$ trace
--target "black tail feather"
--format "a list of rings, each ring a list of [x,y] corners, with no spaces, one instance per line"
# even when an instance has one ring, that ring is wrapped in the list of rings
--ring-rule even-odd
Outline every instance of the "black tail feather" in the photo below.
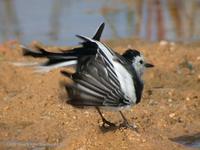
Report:
[[[23,52],[23,55],[26,56],[39,57],[46,57],[47,53],[45,50],[39,50],[35,51],[27,48],[25,47],[22,48]]]
[[[100,41],[101,36],[105,26],[105,23],[102,23],[98,29],[96,33],[93,37],[94,40]]]
[[[46,49],[40,47],[36,47],[37,50],[33,50],[25,47],[23,46],[22,45],[23,55],[26,56],[31,56],[37,58],[45,58],[49,59],[45,62],[39,65],[42,66],[51,66],[66,62],[68,62],[72,61],[77,60],[79,54],[77,53],[81,50],[77,49],[73,49],[69,50],[69,53],[68,51],[62,52],[57,52],[59,53],[53,52],[49,52],[45,50]]]

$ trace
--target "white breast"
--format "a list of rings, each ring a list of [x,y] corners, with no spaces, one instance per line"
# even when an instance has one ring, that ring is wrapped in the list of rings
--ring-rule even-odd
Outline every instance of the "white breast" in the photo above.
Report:
[[[118,79],[120,83],[121,88],[125,95],[125,98],[130,100],[135,103],[136,101],[135,89],[132,77],[131,76],[127,70],[118,62],[113,62],[114,66]]]

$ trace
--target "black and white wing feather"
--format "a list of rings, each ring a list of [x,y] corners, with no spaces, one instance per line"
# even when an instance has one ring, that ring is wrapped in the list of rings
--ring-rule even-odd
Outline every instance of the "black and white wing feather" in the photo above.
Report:
[[[85,58],[84,57],[78,60],[79,65],[76,73],[71,76],[71,77],[75,84],[67,85],[66,87],[68,91],[70,99],[68,103],[78,106],[107,106],[114,107],[121,106],[121,107],[133,104],[136,102],[136,99],[133,79],[129,72],[123,65],[119,57],[110,49],[100,42],[90,38],[83,36],[78,35],[77,37],[81,38],[84,42],[83,41],[83,46],[90,45],[97,47],[96,55]]]

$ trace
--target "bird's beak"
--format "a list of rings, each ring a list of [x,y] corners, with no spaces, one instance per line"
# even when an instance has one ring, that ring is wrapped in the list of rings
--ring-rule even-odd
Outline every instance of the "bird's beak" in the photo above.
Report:
[[[145,63],[145,67],[149,68],[154,67],[154,65],[149,63]]]

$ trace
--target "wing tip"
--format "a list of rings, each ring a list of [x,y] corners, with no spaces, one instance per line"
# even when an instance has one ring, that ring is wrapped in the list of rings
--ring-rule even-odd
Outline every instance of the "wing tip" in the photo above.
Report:
[[[93,37],[94,40],[100,41],[101,36],[105,26],[105,22],[103,22],[99,27],[96,32],[94,36]]]
[[[82,40],[86,41],[90,41],[91,43],[92,39],[98,41],[100,41],[101,36],[105,26],[105,22],[104,22],[102,23],[101,24],[97,30],[95,34],[92,38],[89,38],[85,36],[79,35],[78,34],[75,36]]]

